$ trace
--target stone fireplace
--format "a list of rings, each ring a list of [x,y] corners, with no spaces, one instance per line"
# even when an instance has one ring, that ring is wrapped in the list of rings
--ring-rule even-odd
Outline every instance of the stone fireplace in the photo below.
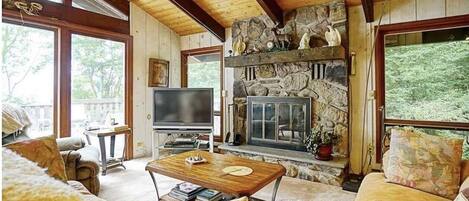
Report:
[[[301,151],[306,151],[306,148],[303,143],[305,138],[310,132],[310,115],[311,108],[310,106],[311,98],[289,97],[274,97],[262,96],[264,97],[249,96],[247,99],[247,116],[248,136],[247,143],[253,145],[263,146]]]
[[[245,143],[248,141],[250,134],[247,116],[247,102],[248,96],[293,97],[312,98],[311,107],[311,126],[319,125],[342,136],[342,142],[334,148],[335,154],[348,157],[348,89],[347,66],[345,60],[339,59],[333,60],[308,61],[265,64],[259,65],[247,65],[243,68],[238,67],[234,69],[233,100],[235,106],[234,117],[234,132],[242,135]],[[344,1],[336,1],[326,4],[299,8],[285,13],[285,25],[283,32],[292,35],[292,49],[296,49],[303,34],[308,31],[312,36],[310,42],[311,47],[322,47],[327,45],[324,34],[330,24],[340,32],[343,46],[347,47],[346,14]],[[259,16],[234,22],[232,29],[232,35],[233,41],[241,40],[245,42],[248,50],[255,47],[266,53],[265,45],[268,41],[272,41],[274,36],[272,32],[273,23],[266,15]]]
[[[347,172],[348,160],[348,126],[348,77],[345,51],[348,43],[347,36],[347,20],[344,0],[320,5],[304,7],[285,12],[285,27],[280,30],[285,34],[290,35],[292,39],[291,50],[283,53],[269,52],[266,47],[267,42],[273,41],[275,36],[272,30],[274,23],[265,15],[237,21],[232,26],[232,41],[244,41],[247,51],[259,50],[263,53],[241,56],[231,60],[231,64],[237,64],[234,68],[233,98],[234,108],[233,120],[234,133],[241,134],[243,145],[237,147],[224,145],[218,147],[226,153],[248,158],[281,164],[286,167],[288,176],[340,186]],[[304,137],[310,133],[310,128],[319,125],[342,137],[341,142],[334,147],[334,160],[326,162],[315,160],[311,153],[305,152],[305,148],[301,142]],[[327,47],[324,34],[327,30],[327,25],[331,25],[338,30],[341,35],[342,41],[342,49],[342,57],[334,57],[334,48]],[[311,36],[309,45],[315,49],[309,50],[296,50],[302,36],[307,31]],[[286,100],[310,100],[305,102],[290,102]],[[322,56],[326,54],[333,55],[319,59],[313,56]],[[229,67],[228,63],[225,58],[225,66]]]

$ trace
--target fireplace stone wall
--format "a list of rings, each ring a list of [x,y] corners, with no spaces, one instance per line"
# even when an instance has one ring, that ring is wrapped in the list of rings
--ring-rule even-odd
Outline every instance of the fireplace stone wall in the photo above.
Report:
[[[348,94],[347,63],[342,60],[328,60],[319,62],[308,62],[280,63],[257,66],[247,66],[243,68],[235,68],[233,90],[235,108],[234,117],[234,131],[246,137],[247,132],[246,121],[246,96],[308,97],[312,98],[311,109],[311,126],[320,125],[327,129],[332,130],[342,136],[342,142],[333,148],[336,154],[348,157]],[[296,49],[303,34],[308,30],[312,35],[310,43],[311,47],[321,47],[327,44],[324,35],[328,25],[333,24],[333,27],[338,29],[342,37],[342,43],[345,48],[348,44],[347,39],[346,14],[344,1],[337,1],[327,4],[300,8],[290,11],[286,15],[286,24],[282,31],[292,36],[292,49]],[[233,41],[240,39],[245,42],[248,51],[255,47],[262,52],[266,52],[266,43],[273,40],[274,35],[272,31],[273,23],[266,15],[260,16],[235,22],[232,27]]]

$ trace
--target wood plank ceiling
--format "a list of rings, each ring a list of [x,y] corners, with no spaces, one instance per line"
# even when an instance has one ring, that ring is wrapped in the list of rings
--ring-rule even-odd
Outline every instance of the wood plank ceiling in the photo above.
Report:
[[[161,22],[173,30],[178,34],[182,36],[206,31],[204,28],[174,5],[168,0],[131,0],[131,1]],[[224,27],[230,27],[235,20],[248,18],[264,14],[263,10],[256,0],[194,0],[198,5]],[[331,0],[276,0],[279,6],[285,11],[301,7],[326,3]],[[348,6],[360,5],[362,0],[345,0]]]

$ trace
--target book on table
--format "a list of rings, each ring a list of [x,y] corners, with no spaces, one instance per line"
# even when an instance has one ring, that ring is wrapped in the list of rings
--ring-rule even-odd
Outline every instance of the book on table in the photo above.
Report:
[[[185,201],[187,201],[194,200],[199,192],[203,190],[204,190],[204,188],[198,185],[193,184],[188,182],[184,182],[180,184],[179,184],[174,188],[173,188],[169,194],[169,196],[178,200]]]
[[[196,199],[196,200],[201,201],[218,201],[222,199],[223,198],[223,194],[221,192],[214,190],[210,189],[206,189],[197,194]]]

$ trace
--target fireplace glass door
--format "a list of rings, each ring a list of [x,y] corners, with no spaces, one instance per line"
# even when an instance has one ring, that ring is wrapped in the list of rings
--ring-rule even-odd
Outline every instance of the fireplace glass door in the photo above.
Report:
[[[295,150],[304,150],[305,148],[303,142],[306,135],[309,134],[310,128],[310,99],[306,98],[282,97],[248,97],[248,144]]]

